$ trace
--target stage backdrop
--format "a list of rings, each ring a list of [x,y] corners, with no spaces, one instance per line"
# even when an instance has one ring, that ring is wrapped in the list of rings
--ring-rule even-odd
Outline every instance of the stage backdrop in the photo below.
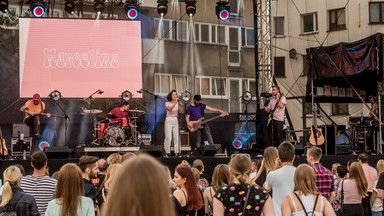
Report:
[[[60,91],[64,97],[71,98],[86,97],[97,90],[101,89],[105,93],[95,97],[114,98],[119,96],[123,91],[128,90],[134,93],[134,97],[141,97],[141,94],[135,92],[142,88],[141,33],[141,23],[137,21],[113,20],[56,19],[40,19],[20,18],[20,97],[30,97],[35,93],[40,93],[42,97],[46,97],[51,91],[56,90]]]

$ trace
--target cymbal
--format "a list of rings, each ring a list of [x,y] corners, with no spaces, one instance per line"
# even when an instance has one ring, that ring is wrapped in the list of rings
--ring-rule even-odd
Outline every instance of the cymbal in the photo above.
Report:
[[[97,115],[98,117],[103,118],[115,119],[118,117],[112,114],[101,113]]]
[[[133,109],[135,110],[128,110],[128,112],[135,113],[145,113],[145,111],[139,110]]]
[[[90,114],[96,114],[101,113],[104,111],[97,109],[87,109],[82,111],[85,113]]]

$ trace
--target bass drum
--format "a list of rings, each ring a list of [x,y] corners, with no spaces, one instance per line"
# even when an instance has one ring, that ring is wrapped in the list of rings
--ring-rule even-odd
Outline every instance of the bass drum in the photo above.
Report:
[[[105,146],[106,145],[115,146],[119,146],[125,142],[126,137],[123,129],[118,126],[108,126],[104,131],[103,137]]]

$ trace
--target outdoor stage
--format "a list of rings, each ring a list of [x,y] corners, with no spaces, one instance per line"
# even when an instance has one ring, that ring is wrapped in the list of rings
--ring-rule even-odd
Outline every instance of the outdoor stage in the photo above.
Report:
[[[230,161],[230,157],[198,157],[170,158],[166,158],[158,157],[157,159],[163,164],[169,168],[172,174],[174,171],[176,166],[181,163],[182,160],[187,160],[191,165],[195,159],[201,159],[205,166],[205,173],[211,175],[216,165],[221,164],[226,164]],[[353,159],[357,159],[357,155],[334,155],[330,156],[322,156],[321,162],[324,166],[330,169],[333,163],[339,163],[346,166],[348,160]],[[31,174],[33,170],[31,166],[31,160],[0,160],[0,174],[9,166],[15,164],[20,164],[25,168],[26,174]],[[50,175],[59,170],[61,166],[67,163],[78,163],[78,158],[61,159],[57,159],[49,158],[48,163],[49,171]],[[384,159],[384,155],[370,155],[369,162],[371,166],[375,167],[378,160]],[[299,164],[306,163],[306,156],[296,156],[294,163],[295,166],[298,166]],[[257,158],[256,156],[251,158]]]

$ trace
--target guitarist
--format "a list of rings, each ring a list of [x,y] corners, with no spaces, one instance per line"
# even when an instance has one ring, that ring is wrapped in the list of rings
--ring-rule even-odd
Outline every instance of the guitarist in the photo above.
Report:
[[[217,112],[224,113],[224,111],[211,107],[207,106],[207,105],[200,102],[202,99],[201,100],[201,95],[197,94],[194,97],[194,102],[187,108],[186,117],[186,121],[187,125],[191,128],[193,127],[193,124],[189,122],[192,121],[196,121],[201,118],[205,116],[204,110],[206,109],[213,112]],[[196,148],[200,147],[201,143],[201,134],[203,133],[205,137],[208,141],[210,145],[214,145],[213,139],[209,128],[207,124],[202,124],[203,128],[199,129],[194,132],[196,138],[195,139],[195,146],[192,146]]]
[[[283,140],[282,141],[282,136],[284,121],[285,107],[287,103],[285,97],[281,95],[279,86],[276,85],[272,87],[272,89],[273,99],[271,99],[267,106],[264,107],[265,111],[271,115],[272,117],[272,122],[271,120],[272,125],[267,126],[272,128],[272,142],[273,146],[278,147],[279,145]]]
[[[20,111],[24,112],[26,114],[24,119],[24,123],[28,126],[33,129],[34,133],[34,136],[39,139],[43,137],[40,133],[40,117],[41,115],[48,118],[52,116],[48,113],[44,114],[45,107],[45,103],[41,101],[40,95],[38,94],[34,94],[32,100],[28,100],[20,109]]]

